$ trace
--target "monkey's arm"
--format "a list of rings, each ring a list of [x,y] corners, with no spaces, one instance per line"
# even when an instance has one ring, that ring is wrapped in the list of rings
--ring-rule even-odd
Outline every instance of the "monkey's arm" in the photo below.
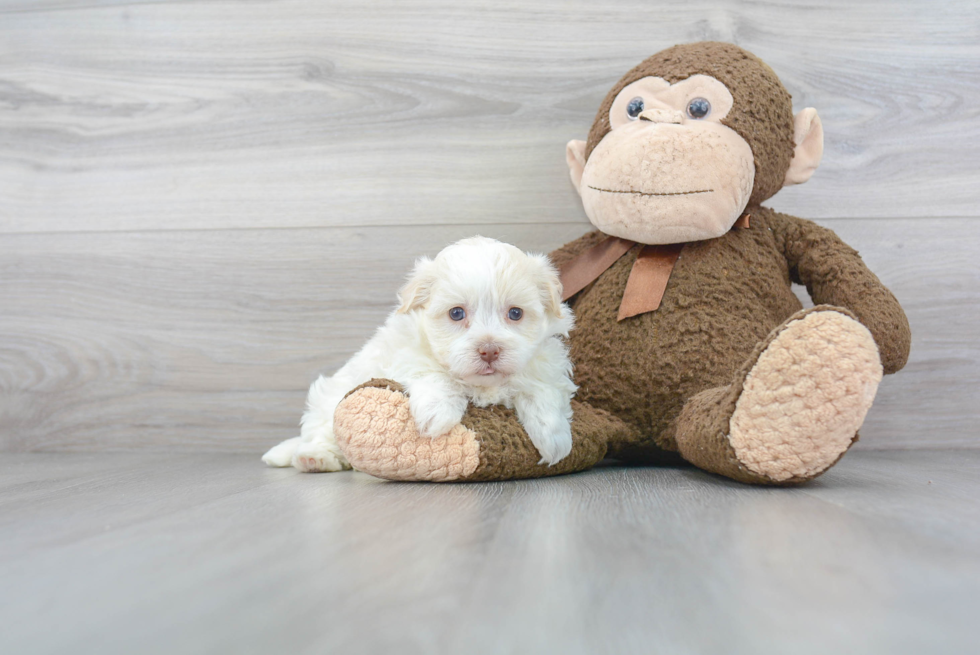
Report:
[[[906,363],[909,355],[911,334],[908,320],[897,299],[866,266],[856,250],[847,245],[832,231],[810,221],[763,209],[779,247],[787,260],[792,281],[805,285],[815,304],[827,304],[848,308],[869,329],[879,349],[884,373],[897,373]]]

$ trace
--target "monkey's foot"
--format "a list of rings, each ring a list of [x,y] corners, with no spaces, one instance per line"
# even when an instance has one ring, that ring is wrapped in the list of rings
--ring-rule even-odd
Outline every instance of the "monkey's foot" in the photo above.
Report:
[[[883,373],[878,350],[869,331],[855,319],[837,311],[814,311],[786,324],[765,349],[746,377],[730,423],[730,442],[739,461],[749,470],[779,482],[795,479],[809,479],[823,472],[838,460],[851,445],[873,401]]]
[[[588,469],[604,457],[608,436],[615,436],[627,428],[608,414],[573,402],[573,448],[570,454],[552,466],[538,464],[540,455],[527,436],[512,410],[496,406],[484,408],[469,407],[462,421],[444,436],[437,438],[422,437],[418,434],[403,387],[389,380],[373,380],[349,393],[336,409],[334,428],[338,443],[349,462],[356,469],[388,480],[441,481],[501,480],[541,477]]]
[[[743,369],[744,373],[732,386],[704,391],[687,403],[679,419],[678,442],[682,456],[698,466],[747,482],[770,484],[792,484],[812,479],[834,465],[857,438],[857,432],[873,402],[883,372],[878,351],[870,332],[846,311],[826,306],[819,306],[797,314],[771,333]]]
[[[479,445],[475,433],[458,424],[442,437],[430,438],[420,436],[409,408],[408,398],[399,384],[385,380],[372,380],[351,392],[338,406],[335,413],[334,428],[338,443],[348,460],[355,469],[389,480],[448,481],[464,479],[473,474],[479,465]]]

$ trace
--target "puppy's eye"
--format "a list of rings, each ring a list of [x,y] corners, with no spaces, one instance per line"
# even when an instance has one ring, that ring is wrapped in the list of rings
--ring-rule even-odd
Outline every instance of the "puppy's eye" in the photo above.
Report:
[[[626,109],[626,112],[630,120],[636,120],[645,107],[644,101],[642,97],[636,97],[631,99]]]
[[[694,119],[701,119],[707,116],[711,108],[710,102],[704,98],[696,98],[691,100],[687,108],[687,112],[690,117]]]
[[[466,315],[465,310],[461,307],[453,307],[449,312],[450,318],[454,321],[460,321],[464,319]]]
[[[513,321],[520,321],[523,315],[523,309],[516,307],[511,307],[508,313],[508,318]]]

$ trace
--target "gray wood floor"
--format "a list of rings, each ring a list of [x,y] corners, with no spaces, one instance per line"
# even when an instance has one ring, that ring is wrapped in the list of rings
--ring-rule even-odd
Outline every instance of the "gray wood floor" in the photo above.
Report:
[[[508,483],[445,485],[388,483],[354,472],[313,476],[263,468],[256,457],[238,455],[70,454],[4,454],[0,469],[0,653],[313,653],[322,652],[489,653],[976,653],[980,636],[980,451],[902,451],[852,452],[831,473],[800,489],[770,489],[742,486],[687,468],[607,468],[556,479]]]

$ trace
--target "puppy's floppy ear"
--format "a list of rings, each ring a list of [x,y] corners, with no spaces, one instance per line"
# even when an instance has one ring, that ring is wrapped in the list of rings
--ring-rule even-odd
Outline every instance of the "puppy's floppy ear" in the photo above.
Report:
[[[416,262],[412,272],[398,294],[399,300],[401,304],[397,310],[398,313],[406,313],[412,310],[423,306],[429,299],[431,288],[435,280],[435,263],[427,257],[420,257]]]
[[[537,263],[539,268],[537,284],[541,293],[541,299],[547,314],[555,318],[563,318],[562,285],[558,273],[548,257],[541,255],[533,255],[532,257]]]

